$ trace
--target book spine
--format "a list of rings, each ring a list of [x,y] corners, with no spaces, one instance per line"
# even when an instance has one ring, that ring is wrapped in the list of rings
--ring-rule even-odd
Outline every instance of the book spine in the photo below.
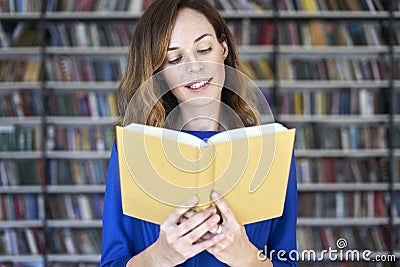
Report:
[[[214,179],[215,174],[214,171],[214,163],[212,158],[214,155],[215,149],[214,151],[214,146],[207,146],[202,148],[198,162],[199,170],[196,180],[196,194],[199,199],[199,203],[194,209],[196,212],[201,211],[211,206],[211,196],[212,186]]]

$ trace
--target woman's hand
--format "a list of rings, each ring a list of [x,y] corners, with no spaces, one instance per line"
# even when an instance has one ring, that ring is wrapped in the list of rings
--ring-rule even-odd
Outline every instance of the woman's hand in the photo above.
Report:
[[[206,250],[217,258],[230,266],[254,266],[253,263],[257,262],[258,249],[249,241],[244,227],[240,225],[227,203],[214,192],[212,197],[221,214],[223,221],[221,225],[221,233],[213,235],[207,234],[203,238],[212,236],[210,240],[223,234],[225,237],[213,246]],[[210,232],[215,232],[217,228],[215,226]]]
[[[209,249],[225,238],[223,234],[213,236],[213,237],[206,240],[200,238],[213,229],[215,229],[221,217],[216,212],[216,207],[211,207],[201,212],[195,213],[191,212],[190,209],[195,206],[198,200],[197,197],[193,197],[182,205],[186,208],[176,208],[168,217],[160,227],[160,234],[158,239],[153,245],[154,258],[152,262],[158,262],[158,266],[174,266],[184,262],[188,259],[205,250]],[[181,219],[184,214],[189,214],[185,220]]]

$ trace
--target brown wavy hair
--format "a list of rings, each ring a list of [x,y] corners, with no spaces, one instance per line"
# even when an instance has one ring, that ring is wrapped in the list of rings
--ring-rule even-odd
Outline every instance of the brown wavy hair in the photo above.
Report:
[[[240,71],[240,63],[237,49],[232,35],[224,20],[215,8],[205,0],[155,0],[142,15],[137,24],[136,29],[132,37],[125,72],[118,89],[118,106],[120,118],[117,124],[122,127],[132,122],[138,122],[157,127],[163,127],[167,116],[172,109],[178,104],[176,99],[170,91],[161,96],[160,88],[152,82],[147,82],[152,76],[160,71],[167,55],[167,50],[178,11],[183,8],[190,8],[204,15],[213,27],[219,42],[226,41],[229,51],[224,64]],[[222,90],[221,101],[231,107],[237,114],[244,126],[252,126],[260,123],[259,113],[256,108],[257,100],[253,91],[244,82],[237,80],[241,85],[237,94],[226,88]],[[131,107],[129,103],[133,97],[137,98],[141,101],[135,101],[135,107]]]

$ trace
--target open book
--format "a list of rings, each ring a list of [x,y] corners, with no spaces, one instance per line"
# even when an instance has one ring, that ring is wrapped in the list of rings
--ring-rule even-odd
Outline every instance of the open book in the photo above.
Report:
[[[264,125],[235,129],[217,133],[207,140],[203,140],[189,133],[138,124],[131,124],[123,128],[117,125],[117,143],[119,162],[122,204],[124,214],[155,223],[160,224],[164,221],[171,211],[193,195],[198,195],[199,201],[195,210],[201,210],[212,204],[210,196],[212,191],[218,192],[228,204],[241,224],[246,224],[281,216],[283,211],[295,135],[295,129],[288,129],[278,123],[273,123]]]

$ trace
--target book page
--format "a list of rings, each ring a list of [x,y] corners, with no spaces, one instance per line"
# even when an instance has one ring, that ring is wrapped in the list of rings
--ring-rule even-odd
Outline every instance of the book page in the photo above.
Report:
[[[259,136],[276,132],[280,132],[288,129],[281,124],[279,123],[271,123],[269,124],[259,125],[255,126],[235,129],[230,130],[218,133],[210,138],[208,140],[209,143],[213,143],[222,142],[230,140],[234,140],[243,139],[255,136]]]
[[[164,139],[165,140],[178,141],[176,142],[180,143],[192,146],[200,147],[203,140],[197,137],[185,132],[169,129],[140,124],[132,123],[125,127],[126,130],[133,131],[147,135]]]

